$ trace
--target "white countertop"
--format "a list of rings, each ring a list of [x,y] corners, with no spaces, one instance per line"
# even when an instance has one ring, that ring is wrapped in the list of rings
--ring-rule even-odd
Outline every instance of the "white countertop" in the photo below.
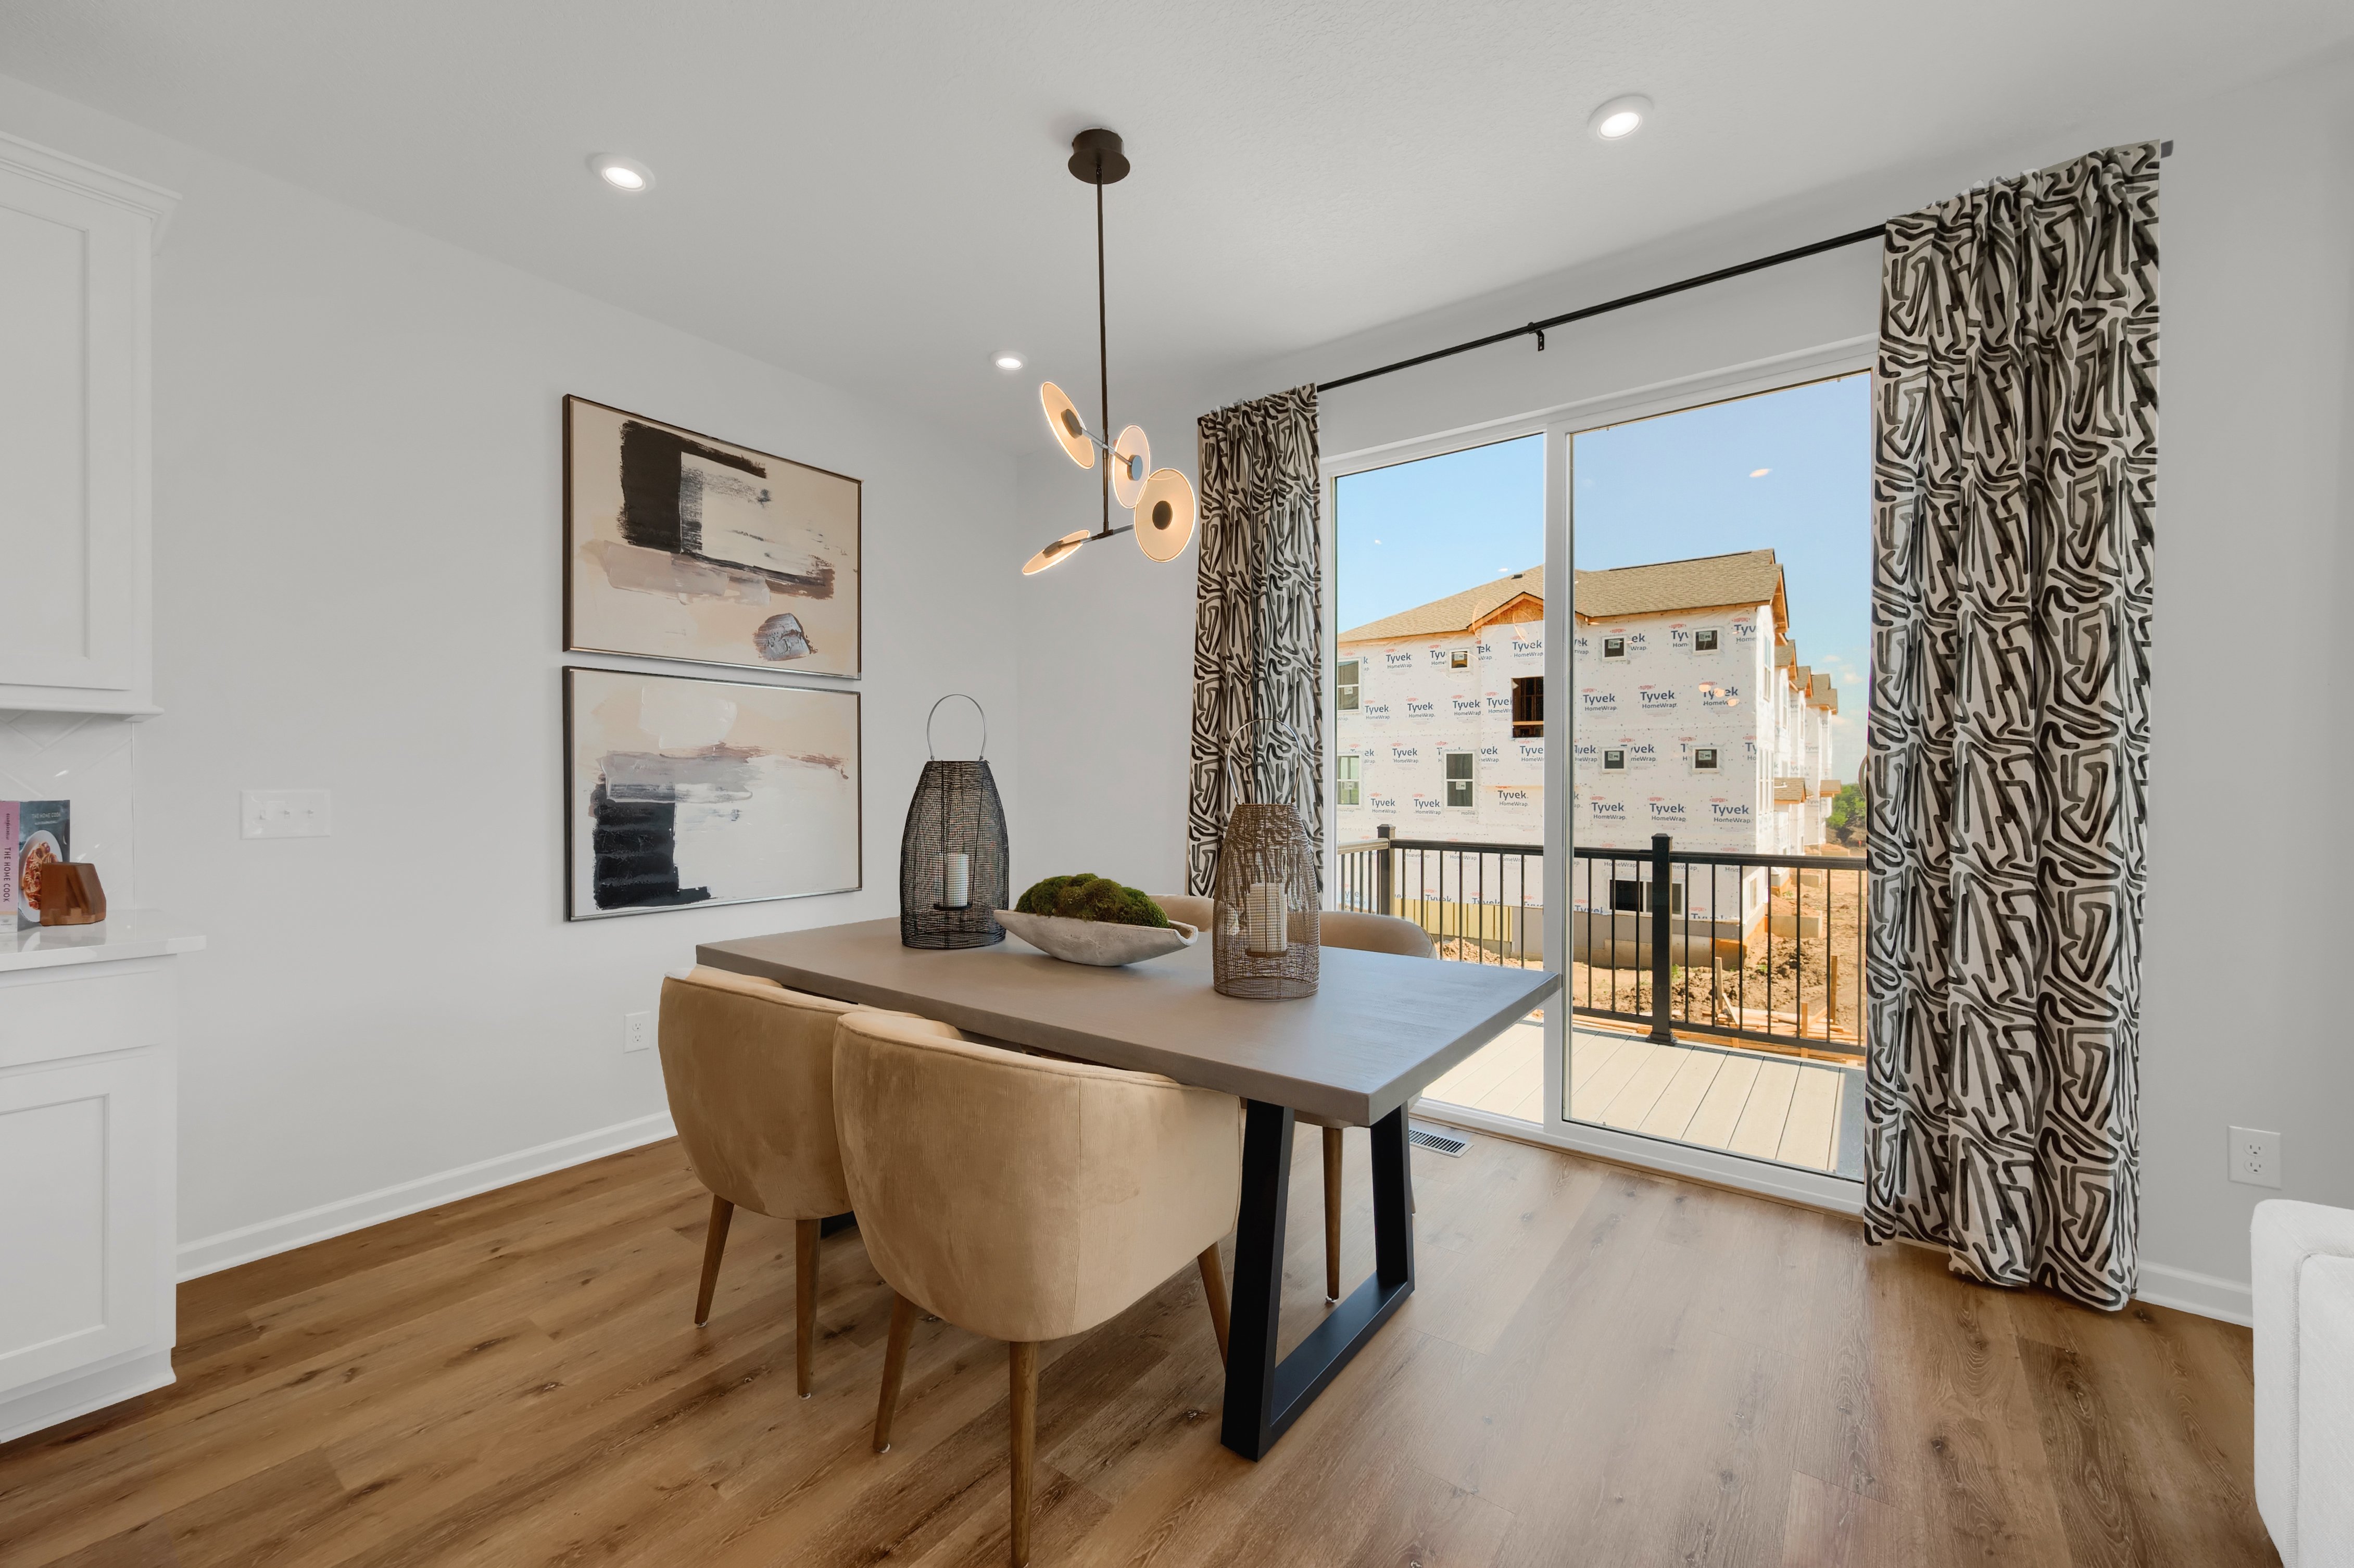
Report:
[[[92,925],[0,929],[0,972],[154,957],[194,951],[206,947],[206,938],[154,910],[121,910],[105,921]]]

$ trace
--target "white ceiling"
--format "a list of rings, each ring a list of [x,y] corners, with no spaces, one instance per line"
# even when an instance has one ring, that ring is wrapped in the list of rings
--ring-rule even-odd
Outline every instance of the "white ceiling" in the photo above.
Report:
[[[1766,5],[1662,0],[1359,0],[832,4],[620,0],[7,0],[0,70],[805,374],[1024,452],[1038,445],[1034,377],[1053,374],[1094,402],[1092,194],[1063,169],[1071,133],[1099,122],[1124,134],[1136,173],[1108,193],[1115,410],[1122,377],[1193,381],[1890,167],[2230,87],[2354,36],[2347,0],[1988,0],[1969,5],[1817,0]],[[1624,144],[1602,145],[1585,132],[1593,107],[1627,91],[1657,101],[1654,122]],[[620,151],[654,169],[656,189],[625,197],[592,177],[585,157]],[[1030,370],[1007,377],[987,362],[1006,346],[1030,355]]]

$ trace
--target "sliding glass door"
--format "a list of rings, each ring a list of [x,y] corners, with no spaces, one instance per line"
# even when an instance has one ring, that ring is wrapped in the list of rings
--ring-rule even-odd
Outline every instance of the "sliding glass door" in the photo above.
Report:
[[[1559,1117],[1572,1127],[1850,1181],[1861,1176],[1864,868],[1860,769],[1869,644],[1869,377],[1857,374],[1558,435],[1576,582],[1565,625],[1574,707],[1564,826],[1574,848],[1564,868],[1564,959],[1574,1023],[1562,1041]]]
[[[1420,1105],[1425,1115],[1838,1206],[1852,1205],[1861,1166],[1865,879],[1860,778],[1869,632],[1869,347],[1857,343],[1489,426],[1464,435],[1327,457],[1333,587],[1332,903],[1416,920],[1447,961],[1543,966],[1564,974],[1564,991],[1431,1086]]]
[[[1444,961],[1543,967],[1548,857],[1564,825],[1545,806],[1547,440],[1542,430],[1463,449],[1415,455],[1343,473],[1335,481],[1333,830],[1337,906],[1397,915],[1422,926]],[[1536,1129],[1549,1117],[1559,1029],[1557,1008],[1524,1018],[1430,1088],[1426,1097]]]

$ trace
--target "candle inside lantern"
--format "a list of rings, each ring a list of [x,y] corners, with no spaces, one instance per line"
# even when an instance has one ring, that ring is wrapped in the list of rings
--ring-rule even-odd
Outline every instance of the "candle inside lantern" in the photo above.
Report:
[[[945,908],[960,909],[970,906],[970,858],[967,853],[951,852],[940,854],[941,904]]]
[[[1287,913],[1283,885],[1272,881],[1249,884],[1246,898],[1246,950],[1257,955],[1279,955],[1287,950]]]

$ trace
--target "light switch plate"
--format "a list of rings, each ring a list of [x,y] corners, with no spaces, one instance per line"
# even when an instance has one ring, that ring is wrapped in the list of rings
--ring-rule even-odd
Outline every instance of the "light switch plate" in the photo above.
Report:
[[[2281,1136],[2277,1132],[2234,1127],[2230,1129],[2230,1178],[2232,1181],[2275,1189],[2281,1188]]]
[[[331,791],[321,789],[249,789],[243,791],[241,812],[242,836],[249,839],[330,836],[332,830]]]

